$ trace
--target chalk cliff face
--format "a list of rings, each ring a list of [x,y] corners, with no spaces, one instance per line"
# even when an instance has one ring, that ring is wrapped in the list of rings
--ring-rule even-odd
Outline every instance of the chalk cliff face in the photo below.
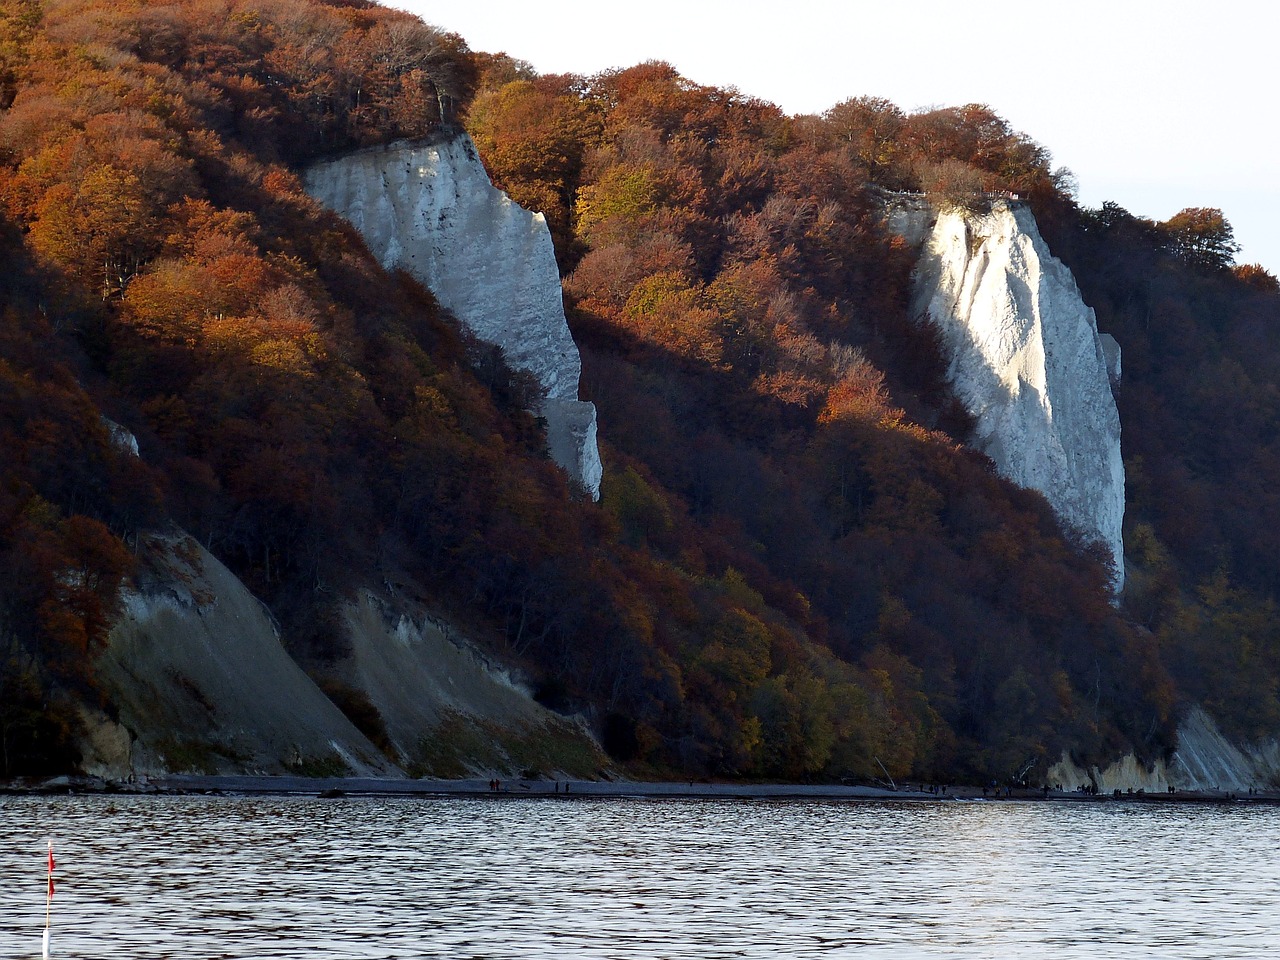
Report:
[[[583,724],[543,708],[512,672],[486,655],[447,623],[412,603],[363,591],[337,604],[335,620],[350,653],[332,667],[340,687],[366,697],[386,737],[376,746],[289,655],[266,606],[193,538],[174,530],[140,536],[138,583],[123,594],[123,611],[97,664],[103,687],[118,709],[118,723],[86,709],[83,770],[102,777],[149,776],[178,772],[385,776],[422,775],[515,775],[532,767],[549,774],[586,776],[608,766],[607,758]]]
[[[233,574],[191,537],[175,533],[145,535],[141,541],[139,585],[124,594],[124,613],[112,631],[99,664],[99,677],[119,709],[121,722],[135,737],[126,769],[111,773],[149,775],[173,771],[286,773],[295,772],[383,775],[398,773],[374,745],[340,712],[287,654],[266,609]]]
[[[606,756],[578,721],[554,714],[538,703],[520,678],[467,640],[453,625],[407,600],[363,590],[340,606],[341,624],[350,652],[344,661],[334,666],[346,683],[362,692],[381,717],[391,749],[403,767],[416,775],[457,776],[495,771],[509,776],[534,767],[547,774],[590,775],[609,765]]]
[[[581,360],[565,320],[560,282],[550,234],[543,216],[526,210],[492,186],[469,137],[464,135],[443,142],[395,144],[367,150],[312,166],[305,175],[306,189],[315,199],[352,222],[385,267],[404,269],[420,281],[479,338],[501,347],[511,366],[535,374],[547,397],[540,411],[547,423],[549,449],[554,460],[597,500],[602,471],[596,441],[595,405],[578,401]]]
[[[1049,769],[1045,782],[1072,791],[1091,784],[1106,794],[1119,790],[1164,793],[1170,788],[1182,791],[1244,793],[1250,789],[1273,790],[1280,784],[1280,743],[1274,738],[1251,744],[1234,744],[1224,736],[1212,718],[1198,706],[1188,711],[1177,729],[1177,747],[1168,764],[1157,759],[1149,769],[1130,754],[1102,769],[1095,767],[1085,771],[1067,755]]]
[[[1018,484],[1042,492],[1064,520],[1091,539],[1101,540],[1109,547],[1115,563],[1117,593],[1123,584],[1123,551],[1124,473],[1120,450],[1120,422],[1110,383],[1120,372],[1119,348],[1112,339],[1099,337],[1094,311],[1084,304],[1070,270],[1050,253],[1027,206],[997,201],[988,213],[934,212],[921,201],[905,201],[890,206],[889,227],[922,247],[915,277],[914,312],[941,328],[952,389],[976,420],[973,444],[992,458],[1001,473]]]

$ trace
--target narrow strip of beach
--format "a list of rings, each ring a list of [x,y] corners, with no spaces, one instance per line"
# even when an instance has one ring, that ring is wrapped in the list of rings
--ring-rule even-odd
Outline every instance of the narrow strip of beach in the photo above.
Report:
[[[1117,792],[1102,794],[1034,788],[981,787],[911,783],[892,786],[837,784],[757,783],[748,782],[511,779],[423,779],[352,777],[314,778],[284,775],[206,775],[186,774],[161,776],[132,782],[109,781],[85,777],[58,777],[42,781],[25,781],[0,784],[0,794],[36,794],[99,793],[121,795],[258,795],[340,797],[482,797],[496,800],[520,798],[572,799],[576,798],[763,799],[878,801],[1049,801],[1092,802],[1121,800],[1149,802],[1280,802],[1280,793],[1224,790],[1178,791],[1169,793]]]

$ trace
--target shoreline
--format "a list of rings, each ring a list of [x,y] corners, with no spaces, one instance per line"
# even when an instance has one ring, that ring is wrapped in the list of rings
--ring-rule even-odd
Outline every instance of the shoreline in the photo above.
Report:
[[[312,778],[287,775],[166,775],[132,783],[79,776],[0,782],[0,796],[96,795],[113,796],[176,796],[187,795],[353,797],[461,797],[501,799],[524,798],[555,799],[596,798],[639,799],[756,799],[882,801],[978,801],[1137,802],[1158,803],[1175,802],[1280,804],[1280,793],[1273,791],[1253,793],[1226,790],[1161,793],[1128,792],[1101,795],[1031,788],[996,789],[967,786],[938,786],[931,789],[892,788],[867,785],[677,781],[636,781],[503,779],[495,791],[488,780],[478,778],[447,780],[352,777]]]

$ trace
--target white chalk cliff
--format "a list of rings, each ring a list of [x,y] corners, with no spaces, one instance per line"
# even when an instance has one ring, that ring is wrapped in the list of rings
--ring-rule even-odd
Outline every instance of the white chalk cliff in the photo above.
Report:
[[[940,327],[952,390],[976,420],[972,444],[990,456],[1002,474],[1018,484],[1042,492],[1063,519],[1089,539],[1108,545],[1116,568],[1115,590],[1123,587],[1124,472],[1120,448],[1120,422],[1110,383],[1120,372],[1119,348],[1111,338],[1100,338],[1093,309],[1084,304],[1071,271],[1050,252],[1028,207],[998,200],[989,212],[934,211],[921,201],[891,203],[888,226],[922,248],[915,275],[913,312]]]
[[[374,148],[313,165],[303,177],[309,195],[353,223],[384,267],[404,269],[420,281],[477,337],[500,347],[511,367],[533,373],[546,394],[539,414],[546,419],[550,456],[597,500],[602,471],[596,440],[595,405],[578,400],[581,359],[565,319],[560,282],[551,237],[543,215],[525,210],[492,185],[469,137],[460,135],[451,139]]]
[[[1199,707],[1193,707],[1184,716],[1177,729],[1177,746],[1167,762],[1158,759],[1147,767],[1131,753],[1113,762],[1105,770],[1095,765],[1087,769],[1080,766],[1067,753],[1047,770],[1046,783],[1071,791],[1091,785],[1103,793],[1144,791],[1162,793],[1170,789],[1207,793],[1245,793],[1251,789],[1271,791],[1280,785],[1280,742],[1271,737],[1252,743],[1230,741],[1221,731],[1211,716]]]

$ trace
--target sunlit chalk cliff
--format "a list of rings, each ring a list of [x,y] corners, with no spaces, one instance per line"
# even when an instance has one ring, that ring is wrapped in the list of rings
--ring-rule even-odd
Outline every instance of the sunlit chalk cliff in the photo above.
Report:
[[[1099,337],[1093,309],[1084,304],[1070,270],[1050,253],[1027,206],[997,200],[988,212],[935,211],[921,200],[891,202],[888,226],[921,248],[915,279],[913,312],[940,327],[953,391],[975,419],[973,444],[991,457],[1001,473],[1018,484],[1042,492],[1063,519],[1089,539],[1105,542],[1115,563],[1117,592],[1123,584],[1124,471],[1120,451],[1120,422],[1110,383],[1120,374],[1119,348],[1112,339]]]
[[[581,359],[565,320],[560,282],[550,234],[543,215],[525,210],[492,185],[470,139],[463,135],[451,139],[422,143],[402,143],[366,150],[312,166],[305,175],[306,190],[316,199],[350,221],[385,267],[404,269],[419,280],[479,338],[501,347],[511,366],[535,374],[547,397],[539,412],[546,419],[549,450],[554,460],[597,500],[602,470],[596,440],[595,405],[578,401]]]

